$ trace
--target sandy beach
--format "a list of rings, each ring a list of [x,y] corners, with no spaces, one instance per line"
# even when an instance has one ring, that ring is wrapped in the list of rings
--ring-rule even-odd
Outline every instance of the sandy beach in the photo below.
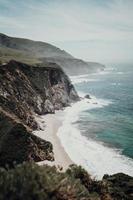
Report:
[[[44,161],[37,163],[40,165],[47,164],[51,166],[55,165],[56,166],[63,169],[63,171],[67,169],[69,166],[69,165],[73,164],[73,162],[69,157],[67,153],[65,152],[64,148],[61,143],[57,135],[58,130],[61,125],[62,122],[60,121],[56,115],[57,114],[49,114],[42,116],[38,116],[36,119],[38,122],[42,130],[36,131],[34,131],[34,134],[43,139],[49,141],[53,144],[53,148],[55,161]]]

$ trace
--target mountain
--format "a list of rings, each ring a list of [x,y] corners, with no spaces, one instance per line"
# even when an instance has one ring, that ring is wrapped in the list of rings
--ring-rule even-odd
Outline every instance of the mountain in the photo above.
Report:
[[[99,70],[104,70],[104,65],[98,63],[92,62],[86,62],[80,59],[72,58],[65,58],[57,57],[59,58],[55,57],[57,58],[47,57],[49,58],[42,58],[41,60],[48,62],[52,62],[51,61],[56,63],[62,67],[67,74],[72,76],[75,75],[82,75],[95,72]]]
[[[60,49],[50,44],[44,42],[36,41],[38,42],[27,39],[19,38],[10,37],[6,35],[2,34],[0,34],[0,45],[1,47],[5,47],[11,49],[21,51],[24,53],[25,52],[30,54],[28,55],[32,55],[35,56],[39,58],[40,57],[57,57],[72,58],[72,56],[63,50]]]
[[[98,70],[98,69],[102,70],[104,69],[104,65],[97,63],[90,62],[86,62],[80,59],[75,58],[71,55],[65,51],[58,48],[50,44],[44,42],[34,41],[27,39],[18,38],[10,37],[6,35],[2,34],[0,34],[0,61],[2,62],[6,62],[12,59],[29,64],[36,64],[40,63],[40,64],[46,61],[50,62],[54,62],[61,66],[68,75],[79,75],[93,72]]]

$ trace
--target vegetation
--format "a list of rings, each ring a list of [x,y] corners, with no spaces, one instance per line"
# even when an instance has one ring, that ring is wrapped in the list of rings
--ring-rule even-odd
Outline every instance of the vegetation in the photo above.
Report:
[[[33,163],[26,163],[17,166],[13,169],[5,169],[1,168],[0,171],[0,200],[24,200],[55,200],[60,199],[58,200],[77,199],[89,199],[89,194],[85,187],[81,184],[79,180],[69,176],[69,174],[65,173],[59,173],[55,167],[43,166],[39,166]]]
[[[31,53],[31,55],[26,52],[22,51],[9,48],[4,47],[0,47],[0,63],[6,63],[10,61],[11,60],[15,60],[21,62],[27,63],[28,64],[32,64],[30,65],[40,63],[42,62],[38,60],[40,59],[35,58],[35,55],[34,57]]]
[[[11,169],[7,168],[0,168],[0,200],[123,200],[132,200],[132,194],[133,178],[123,174],[118,174],[110,176],[104,176],[103,180],[99,181],[93,180],[87,172],[83,168],[79,166],[73,165],[65,172],[59,172],[55,167],[51,167],[46,165],[42,166],[38,166],[37,164],[30,162],[32,163],[25,163],[18,165]]]
[[[44,68],[44,63],[50,62],[55,63],[62,67],[67,74],[72,75],[79,75],[87,73],[98,71],[96,70],[99,69],[103,70],[104,68],[105,67],[101,64],[92,62],[86,62],[80,59],[77,59],[68,53],[50,44],[43,42],[39,42],[21,38],[14,38],[0,33],[0,59],[2,63],[6,63],[10,61],[10,60],[14,60],[28,64],[34,65],[39,64],[43,66]]]

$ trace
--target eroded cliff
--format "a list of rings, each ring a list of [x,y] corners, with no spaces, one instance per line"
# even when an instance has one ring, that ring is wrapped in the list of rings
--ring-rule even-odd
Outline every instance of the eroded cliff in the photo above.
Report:
[[[53,160],[52,146],[51,144],[36,137],[31,134],[31,131],[39,128],[37,123],[35,119],[35,115],[40,115],[48,113],[54,113],[56,109],[61,109],[66,106],[70,105],[70,103],[79,99],[79,98],[74,88],[66,74],[62,70],[57,64],[53,63],[46,63],[40,66],[33,66],[11,60],[8,64],[0,66],[0,157],[1,165],[5,163],[10,163],[14,161],[19,162],[25,160],[33,160],[38,161],[47,159],[49,160]],[[20,153],[23,156],[19,156]]]

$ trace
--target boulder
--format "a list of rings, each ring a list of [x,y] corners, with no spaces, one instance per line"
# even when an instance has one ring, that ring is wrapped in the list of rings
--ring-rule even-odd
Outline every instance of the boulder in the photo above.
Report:
[[[84,98],[91,99],[90,95],[88,93],[87,96],[86,94]]]

